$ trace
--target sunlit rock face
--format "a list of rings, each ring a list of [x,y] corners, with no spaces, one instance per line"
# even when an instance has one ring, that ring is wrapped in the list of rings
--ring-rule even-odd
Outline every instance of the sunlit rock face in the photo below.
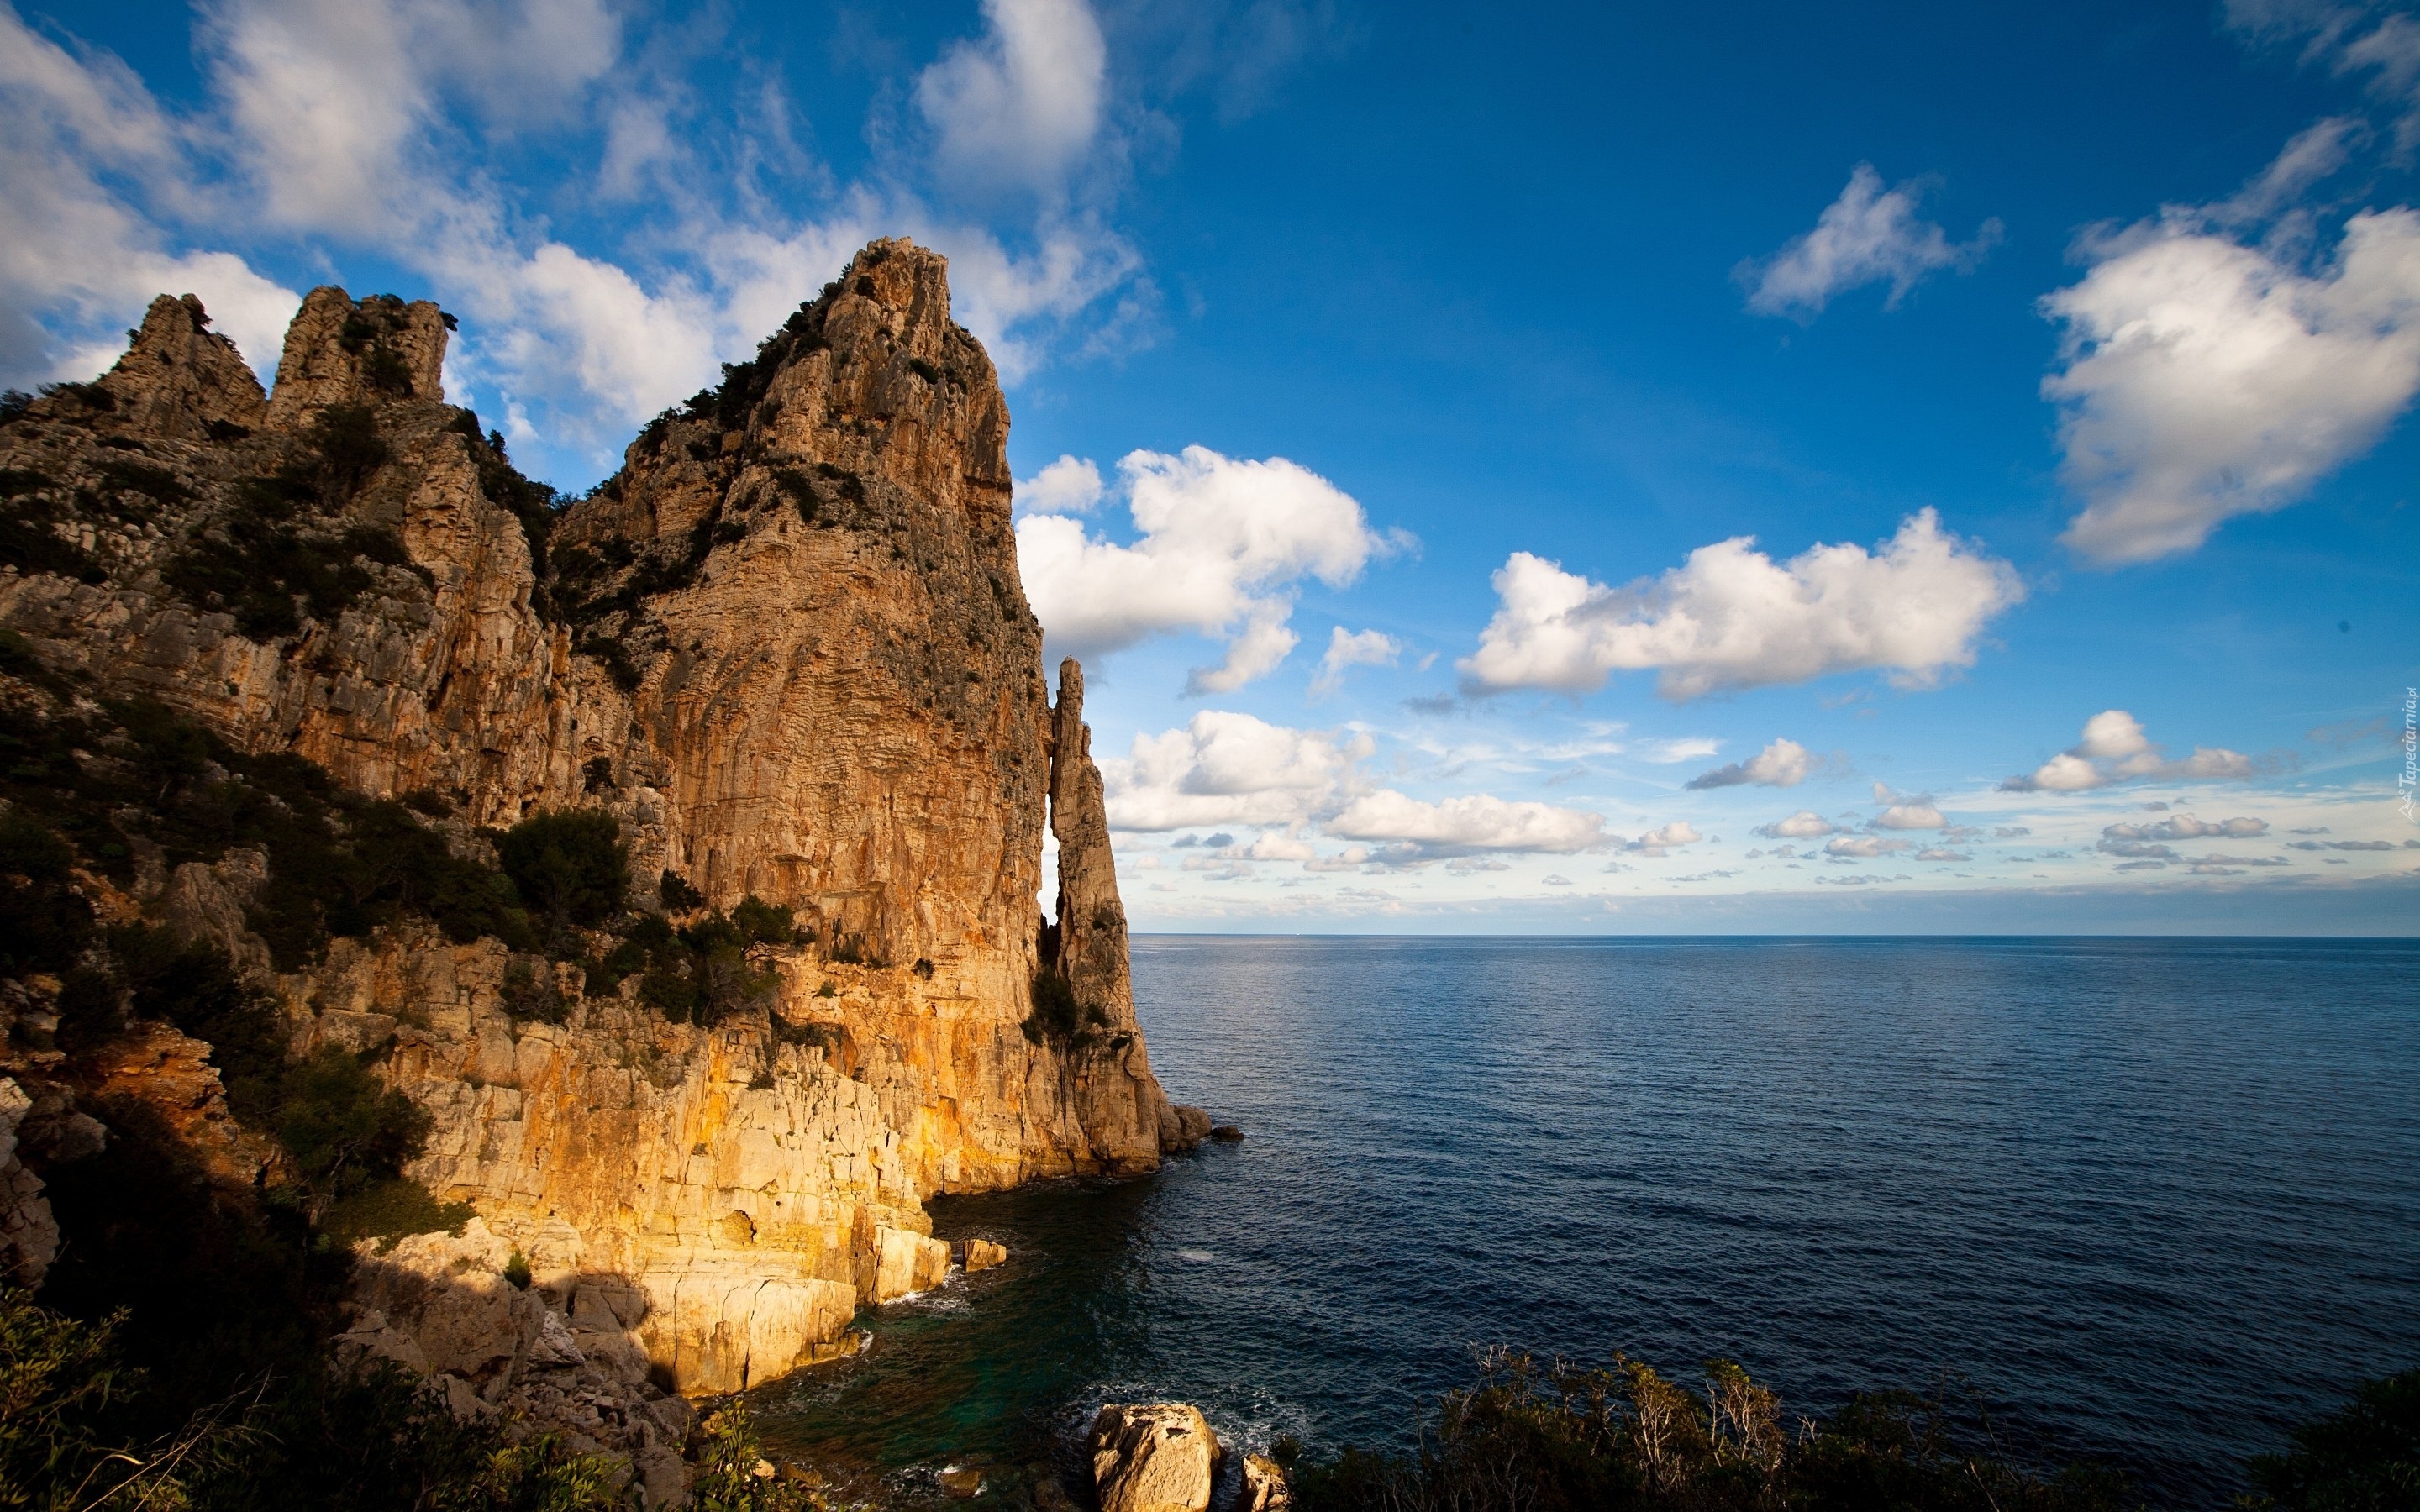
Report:
[[[1005,401],[981,345],[950,319],[945,260],[908,241],[876,241],[722,385],[645,427],[616,476],[552,520],[441,384],[450,320],[432,305],[316,289],[302,304],[267,396],[192,298],[157,301],[125,359],[87,394],[44,397],[0,434],[0,464],[53,480],[60,533],[94,565],[81,572],[0,572],[0,624],[105,695],[157,698],[248,750],[302,754],[356,791],[442,810],[458,844],[546,809],[601,808],[620,819],[643,905],[669,869],[725,909],[750,894],[794,910],[800,942],[757,952],[780,981],[770,1002],[704,1027],[667,1023],[623,988],[590,997],[566,968],[563,1022],[516,1021],[504,1008],[509,956],[495,940],[456,945],[417,925],[334,943],[322,962],[279,980],[300,1051],[329,1042],[367,1054],[436,1120],[415,1175],[442,1201],[469,1201],[499,1242],[538,1245],[620,1298],[630,1335],[683,1391],[728,1391],[830,1355],[856,1308],[937,1284],[949,1263],[921,1208],[924,1197],[1060,1174],[1149,1171],[1177,1130],[1134,1022],[1123,913],[1072,662],[1054,707],[1015,559]],[[372,538],[400,543],[350,560],[340,592],[269,615],[199,594],[174,565],[194,542],[238,529],[272,476],[319,480],[320,492],[279,520],[338,559]],[[177,926],[264,962],[240,914],[187,877]],[[1081,1010],[1072,1035],[1032,1025],[1036,979],[1067,981]],[[1036,904],[1046,825],[1062,845],[1059,927]]]

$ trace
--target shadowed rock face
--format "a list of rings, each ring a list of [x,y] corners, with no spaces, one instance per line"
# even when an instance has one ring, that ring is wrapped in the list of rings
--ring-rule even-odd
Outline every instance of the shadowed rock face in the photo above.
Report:
[[[982,347],[950,319],[944,259],[904,241],[877,241],[716,390],[649,424],[613,480],[551,521],[468,413],[442,402],[447,319],[432,305],[315,289],[296,318],[268,399],[192,299],[161,299],[98,398],[58,394],[0,430],[0,466],[45,478],[60,532],[94,563],[83,574],[0,569],[0,616],[48,665],[185,711],[244,749],[300,753],[369,796],[437,795],[460,841],[547,808],[601,808],[618,816],[644,889],[670,868],[725,908],[750,893],[792,907],[815,942],[769,951],[779,1002],[708,1028],[667,1024],[624,993],[577,1001],[563,1025],[516,1024],[504,1011],[504,949],[406,927],[334,946],[320,964],[280,981],[298,1044],[366,1049],[437,1120],[419,1175],[442,1200],[469,1200],[503,1242],[576,1235],[582,1267],[625,1277],[644,1305],[631,1331],[686,1390],[721,1390],[769,1378],[831,1342],[854,1307],[937,1279],[923,1197],[1060,1174],[1152,1169],[1171,1119],[1134,1021],[1124,926],[1073,662],[1053,710],[1014,554],[1004,402]],[[275,526],[334,561],[391,532],[401,560],[353,559],[347,595],[295,599],[285,627],[201,593],[180,564],[209,542],[240,539],[269,479],[291,495]],[[192,876],[139,902],[178,929],[252,951],[240,910]],[[1072,1042],[1025,1031],[1042,970],[1060,969],[1108,1026]],[[1061,841],[1061,924],[1049,960],[1037,891],[1046,823]]]

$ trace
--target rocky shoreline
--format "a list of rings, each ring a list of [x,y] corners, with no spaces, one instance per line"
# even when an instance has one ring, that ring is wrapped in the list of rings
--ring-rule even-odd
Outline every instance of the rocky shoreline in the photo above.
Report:
[[[101,1170],[147,1170],[271,1281],[195,1274],[190,1285],[294,1294],[258,1326],[317,1342],[343,1370],[407,1370],[456,1415],[616,1458],[651,1506],[678,1502],[706,1402],[853,1352],[856,1316],[1004,1257],[935,1240],[924,1199],[1068,1175],[1131,1176],[1233,1129],[1162,1092],[1134,1015],[1125,920],[1075,661],[1049,685],[1016,565],[1002,395],[987,355],[951,317],[944,260],[906,241],[876,241],[721,382],[645,426],[612,480],[572,501],[520,475],[496,434],[442,393],[451,317],[430,303],[315,289],[297,315],[267,393],[194,297],[161,296],[108,375],[11,399],[0,418],[0,707],[15,754],[0,782],[12,943],[0,959],[0,1270],[99,1315],[141,1277],[127,1340],[138,1356],[200,1326],[180,1317],[171,1242],[113,1209]],[[229,1390],[246,1362],[221,1350],[179,1358],[179,1391]],[[1059,846],[1056,908],[1036,903],[1046,834]]]

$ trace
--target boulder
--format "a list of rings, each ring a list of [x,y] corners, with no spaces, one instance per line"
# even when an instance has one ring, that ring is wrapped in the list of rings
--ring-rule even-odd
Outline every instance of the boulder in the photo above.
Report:
[[[35,1103],[14,1080],[0,1077],[0,1275],[30,1288],[40,1284],[60,1245],[60,1232],[47,1201],[42,1196],[43,1182],[19,1162],[16,1152],[19,1124]]]
[[[1248,1454],[1243,1462],[1241,1488],[1234,1504],[1235,1512],[1290,1512],[1292,1504],[1290,1485],[1284,1468],[1267,1457]]]
[[[1211,1129],[1209,1136],[1215,1140],[1227,1143],[1240,1142],[1245,1136],[1239,1126],[1230,1124],[1216,1125]]]
[[[1213,1130],[1212,1117],[1201,1107],[1174,1103],[1162,1126],[1162,1141],[1165,1149],[1171,1152],[1195,1149]]]
[[[876,1230],[876,1257],[873,1301],[879,1304],[932,1288],[945,1281],[949,1266],[949,1244],[908,1230],[880,1226]]]
[[[1215,1433],[1201,1412],[1189,1404],[1105,1404],[1095,1420],[1091,1437],[1094,1472],[1100,1512],[1208,1512],[1219,1452]]]
[[[938,1477],[944,1494],[954,1500],[971,1500],[980,1495],[984,1488],[985,1472],[978,1468],[954,1468],[942,1471]]]
[[[964,1266],[965,1271],[970,1273],[1003,1264],[1008,1255],[1005,1247],[996,1242],[978,1239],[970,1239],[966,1242]]]

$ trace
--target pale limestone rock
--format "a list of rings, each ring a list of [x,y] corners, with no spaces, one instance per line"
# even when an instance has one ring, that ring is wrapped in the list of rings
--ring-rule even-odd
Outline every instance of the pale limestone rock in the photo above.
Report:
[[[1290,1512],[1292,1502],[1290,1483],[1284,1469],[1274,1460],[1261,1455],[1248,1455],[1243,1461],[1241,1486],[1235,1504],[1235,1512]]]
[[[1065,977],[1080,1011],[1098,1017],[1099,1042],[1078,1054],[1092,1062],[1083,1072],[1097,1088],[1087,1105],[1088,1130],[1096,1143],[1137,1152],[1131,1168],[1147,1168],[1170,1147],[1166,1135],[1168,1101],[1152,1073],[1134,1014],[1125,918],[1116,883],[1102,779],[1089,749],[1090,731],[1082,717],[1083,685],[1080,665],[1072,656],[1061,662],[1059,697],[1051,712],[1051,825],[1059,843],[1059,891],[1054,967]]]
[[[933,1288],[946,1279],[949,1263],[949,1245],[910,1230],[880,1227],[877,1231],[876,1271],[870,1299],[877,1304]]]
[[[210,440],[214,429],[221,435],[260,428],[266,418],[266,402],[257,378],[228,338],[207,330],[208,317],[199,300],[190,293],[177,299],[163,294],[153,301],[127,353],[98,382],[116,402],[110,423],[134,431],[189,442]]]
[[[21,1164],[17,1151],[19,1124],[34,1107],[34,1100],[12,1079],[0,1077],[0,1273],[23,1287],[38,1288],[59,1249],[60,1234],[47,1200],[42,1196],[43,1182]]]
[[[1090,1434],[1094,1474],[1101,1512],[1208,1512],[1220,1449],[1214,1432],[1198,1408],[1186,1404],[1166,1403],[1143,1405],[1104,1405]]]
[[[185,862],[169,875],[160,905],[162,922],[184,940],[209,943],[226,952],[236,965],[266,973],[272,964],[268,946],[248,925],[244,914],[267,878],[267,855],[256,849],[230,850],[217,863]]]
[[[219,1072],[209,1058],[210,1046],[162,1023],[146,1021],[132,1025],[127,1033],[86,1053],[80,1070],[85,1091],[99,1107],[120,1096],[138,1100],[155,1112],[213,1177],[239,1187],[251,1187],[274,1155],[267,1135],[241,1128],[227,1109]]]
[[[672,867],[726,907],[750,891],[795,909],[814,943],[770,951],[784,1022],[821,1027],[823,1044],[784,1043],[761,1013],[706,1029],[665,1024],[627,998],[579,1001],[565,1025],[512,1024],[500,1007],[508,953],[494,940],[455,947],[419,925],[333,944],[322,962],[280,982],[298,1048],[387,1049],[380,1072],[431,1112],[435,1133],[411,1175],[524,1248],[586,1365],[641,1359],[690,1392],[730,1391],[840,1351],[859,1304],[917,1289],[945,1278],[948,1248],[929,1238],[923,1199],[1048,1176],[1149,1170],[1175,1127],[1133,1020],[1123,923],[1074,667],[1053,709],[1015,561],[1004,401],[983,348],[950,318],[944,259],[901,240],[873,244],[767,348],[762,385],[648,427],[617,477],[562,518],[551,548],[661,567],[634,613],[565,617],[566,581],[541,582],[521,524],[485,493],[500,461],[441,398],[445,324],[434,307],[314,290],[288,334],[275,393],[250,422],[228,352],[181,301],[155,309],[105,422],[43,402],[0,435],[0,463],[61,478],[63,493],[102,475],[98,425],[140,444],[189,491],[132,532],[95,522],[104,584],[0,573],[0,621],[105,695],[159,698],[245,749],[302,754],[369,797],[441,793],[465,833],[545,809],[601,804],[621,818],[643,880]],[[392,455],[323,528],[397,529],[410,558],[334,621],[260,643],[162,588],[163,555],[239,506],[238,482],[309,457],[311,422],[335,403],[370,406]],[[108,1074],[156,1092],[227,1173],[250,1182],[267,1150],[236,1132],[197,1043],[147,1030]],[[1071,1051],[1025,1037],[1044,930],[1035,898],[1046,823],[1061,833],[1066,916],[1054,954],[1099,1001],[1111,1030]],[[242,949],[239,879],[226,859],[181,880],[181,926]],[[469,1369],[509,1370],[459,1335],[498,1325],[484,1281],[436,1310],[438,1352]],[[192,416],[253,424],[251,440],[194,440]],[[625,691],[600,654],[618,642],[638,685]],[[550,1224],[577,1239],[577,1255],[542,1258]],[[482,1249],[472,1270],[497,1274],[504,1257]],[[636,565],[595,582],[603,599]]]
[[[409,399],[442,402],[442,374],[448,332],[438,306],[426,301],[406,303],[388,295],[354,302],[343,288],[324,285],[308,293],[288,330],[264,419],[270,426],[284,429],[303,424],[330,406]]]
[[[653,1384],[651,1359],[633,1331],[644,1322],[644,1298],[637,1287],[581,1271],[582,1242],[566,1225],[538,1225],[508,1237],[473,1218],[460,1233],[406,1237],[382,1256],[366,1242],[357,1249],[354,1324],[333,1342],[336,1362],[345,1368],[385,1360],[434,1378],[458,1418],[497,1413],[571,1433],[588,1447],[627,1457],[649,1507],[670,1505],[683,1489],[679,1451],[692,1417],[686,1404]],[[514,1288],[501,1273],[516,1249],[530,1261],[535,1280],[526,1290]]]
[[[1213,1119],[1204,1109],[1186,1104],[1172,1104],[1171,1110],[1173,1120],[1173,1134],[1164,1136],[1164,1147],[1172,1149],[1192,1149],[1212,1133]]]
[[[1005,1263],[1008,1250],[997,1242],[977,1239],[970,1239],[966,1242],[964,1268],[969,1274]]]

